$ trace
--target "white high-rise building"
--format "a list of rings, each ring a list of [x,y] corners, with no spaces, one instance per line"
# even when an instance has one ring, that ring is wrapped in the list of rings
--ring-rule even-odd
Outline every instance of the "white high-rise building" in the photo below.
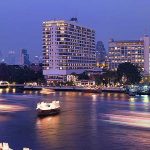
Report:
[[[146,35],[146,37],[145,35],[143,39],[144,43],[144,74],[147,75],[145,76],[150,75],[150,37]]]
[[[72,73],[81,73],[89,69],[93,69],[96,65],[95,41],[95,31],[86,27],[82,26],[78,24],[76,19],[75,18],[70,21],[62,20],[55,20],[47,21],[43,22],[43,73],[48,81],[64,81],[66,77],[66,75],[68,75]]]

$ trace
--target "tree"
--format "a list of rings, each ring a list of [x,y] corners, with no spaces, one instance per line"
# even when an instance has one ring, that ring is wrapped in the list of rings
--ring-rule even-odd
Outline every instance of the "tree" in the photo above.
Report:
[[[116,83],[117,81],[117,75],[116,71],[107,70],[104,74],[103,72],[103,81],[105,85],[110,84],[108,85],[112,85]]]
[[[31,82],[37,82],[40,83],[38,84],[45,83],[45,81],[42,71],[43,70],[35,71],[31,68],[27,66],[12,65],[0,64],[0,80],[7,81],[11,82],[10,83],[14,82],[18,83]]]
[[[9,77],[9,70],[7,65],[3,63],[1,64],[0,65],[0,80],[7,81],[8,81]]]
[[[120,83],[128,84],[132,84],[139,83],[142,78],[141,73],[141,71],[139,67],[138,66],[133,64],[129,62],[124,62],[126,63],[119,64],[117,71],[118,77],[118,81],[119,79]]]
[[[89,80],[89,77],[87,72],[84,72],[80,74],[79,73],[78,78],[80,80]]]

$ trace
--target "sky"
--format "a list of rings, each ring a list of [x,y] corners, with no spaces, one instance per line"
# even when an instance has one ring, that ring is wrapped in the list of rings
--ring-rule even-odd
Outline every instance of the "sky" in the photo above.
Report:
[[[113,38],[116,40],[123,40],[138,39],[145,34],[150,34],[150,0],[0,0],[0,51],[4,54],[2,55],[7,55],[8,51],[13,50],[19,53],[19,50],[23,48],[28,50],[30,55],[42,55],[42,22],[46,20],[57,19],[64,19],[68,20],[72,17],[77,17],[80,24],[93,28],[96,32],[96,41],[100,40],[104,42],[106,48],[108,47],[108,43],[109,39]]]

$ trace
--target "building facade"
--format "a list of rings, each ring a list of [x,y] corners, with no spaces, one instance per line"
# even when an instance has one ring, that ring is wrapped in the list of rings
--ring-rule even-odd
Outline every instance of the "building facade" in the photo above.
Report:
[[[119,64],[126,62],[130,62],[138,65],[144,70],[144,41],[142,40],[138,40],[122,41],[117,41],[111,40],[109,43],[109,50],[108,57],[109,69],[112,70],[116,70]]]
[[[93,30],[80,25],[76,22],[78,21],[74,19],[70,21],[62,20],[57,20],[47,21],[43,22],[43,73],[49,82],[66,80],[65,79],[68,74],[75,73],[81,73],[85,71],[86,70],[94,68],[96,65],[95,43],[95,31]]]
[[[10,65],[15,65],[16,63],[16,58],[15,51],[10,51],[9,50],[8,55],[6,58],[6,63]]]
[[[20,55],[20,65],[30,65],[29,55],[26,49],[22,49]]]
[[[150,76],[150,37],[146,35],[146,37],[145,35],[143,39],[144,43],[144,75],[146,76]]]
[[[96,62],[98,65],[104,62],[106,57],[106,50],[102,41],[98,41],[96,45]]]

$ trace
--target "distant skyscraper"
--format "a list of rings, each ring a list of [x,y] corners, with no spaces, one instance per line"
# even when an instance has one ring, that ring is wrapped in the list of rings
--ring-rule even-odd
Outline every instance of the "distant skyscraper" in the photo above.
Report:
[[[3,62],[3,56],[1,50],[0,53],[0,63]]]
[[[30,63],[29,59],[29,55],[26,49],[22,49],[21,51],[20,58],[20,65],[29,65]]]
[[[40,56],[34,56],[33,61],[33,63],[37,65],[41,63],[42,63],[42,57]]]
[[[15,51],[9,51],[8,55],[6,59],[6,63],[10,65],[15,65],[16,64],[16,60],[14,59],[16,59],[15,55]]]
[[[79,25],[76,18],[74,18],[69,21],[63,20],[55,20],[43,22],[43,72],[48,81],[62,81],[68,75],[74,72],[75,73],[81,73],[89,69],[93,69],[96,65],[95,43],[95,31],[89,28]]]
[[[106,50],[102,41],[98,41],[96,47],[96,62],[99,64],[105,61],[106,54]]]

